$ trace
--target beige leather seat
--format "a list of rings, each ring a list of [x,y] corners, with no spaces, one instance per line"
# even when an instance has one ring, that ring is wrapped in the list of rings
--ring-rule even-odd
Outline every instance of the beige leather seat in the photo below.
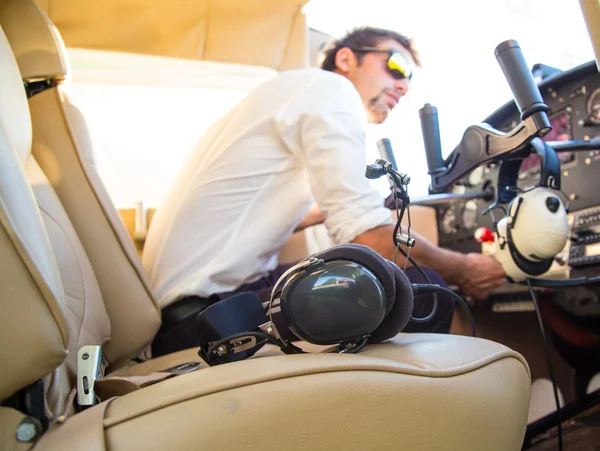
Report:
[[[112,340],[106,345],[105,351],[112,365],[117,367],[139,354],[153,338],[160,325],[160,312],[154,301],[137,253],[95,169],[91,144],[85,122],[80,112],[70,102],[62,83],[69,77],[70,67],[61,37],[47,16],[31,0],[0,0],[0,21],[15,55],[30,96],[29,105],[33,127],[32,155],[52,186],[87,254],[110,319]],[[127,349],[121,348],[126,343]]]
[[[0,444],[6,449],[30,449],[36,439],[35,449],[228,449],[293,450],[308,449],[507,450],[520,449],[527,418],[531,374],[521,355],[497,343],[469,337],[403,333],[388,343],[368,347],[358,355],[313,354],[294,356],[277,355],[224,365],[174,377],[120,397],[111,398],[78,414],[73,407],[77,350],[83,345],[102,344],[111,368],[123,366],[147,344],[158,325],[149,294],[144,302],[130,301],[127,284],[143,283],[143,277],[130,273],[111,299],[99,273],[118,256],[93,256],[93,248],[116,243],[116,233],[103,235],[95,222],[77,226],[72,207],[67,206],[70,192],[56,193],[72,174],[46,140],[36,140],[36,128],[31,129],[31,116],[41,99],[61,95],[60,89],[52,88],[32,96],[28,104],[17,65],[4,34],[0,29],[0,283],[0,329],[3,341],[0,351]],[[0,2],[0,25],[10,27],[6,8],[26,8],[30,15],[27,29],[30,34],[37,16],[28,1]],[[61,108],[43,110],[37,128],[47,120],[51,132],[60,129]],[[46,417],[52,426],[43,434],[37,432],[36,423]],[[164,370],[160,361],[150,361],[145,366]],[[130,268],[140,264],[132,258]],[[32,52],[41,58],[45,52]]]

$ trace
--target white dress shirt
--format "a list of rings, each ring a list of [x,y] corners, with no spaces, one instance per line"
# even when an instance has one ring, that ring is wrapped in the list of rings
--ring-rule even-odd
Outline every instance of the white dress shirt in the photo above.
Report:
[[[326,219],[325,225],[334,243],[347,243],[362,233],[376,227],[392,223],[390,212],[383,205],[383,198],[364,175],[367,162],[365,138],[366,113],[358,93],[351,82],[342,76],[319,69],[286,71],[253,90],[243,101],[211,127],[192,150],[179,174],[153,218],[143,253],[143,262],[159,304],[164,307],[183,295],[206,296],[230,291],[262,277],[277,266],[279,251],[315,200]]]

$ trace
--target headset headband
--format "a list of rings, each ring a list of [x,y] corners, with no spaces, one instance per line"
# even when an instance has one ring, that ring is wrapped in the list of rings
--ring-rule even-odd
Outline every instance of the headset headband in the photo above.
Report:
[[[540,177],[538,186],[559,190],[561,189],[560,180],[561,180],[560,173],[561,175],[560,161],[553,148],[539,138],[534,138],[531,142],[529,148],[533,150],[539,156],[540,162]],[[525,158],[519,158],[517,159],[505,160],[501,162],[498,178],[498,204],[507,204],[515,198],[516,194],[514,189],[517,185],[519,171]]]

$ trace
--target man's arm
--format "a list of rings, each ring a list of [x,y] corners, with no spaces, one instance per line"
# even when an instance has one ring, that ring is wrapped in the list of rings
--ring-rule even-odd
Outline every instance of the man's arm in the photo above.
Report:
[[[295,229],[294,232],[300,231],[308,227],[323,223],[326,219],[319,209],[317,204],[314,204],[303,219],[298,224]]]
[[[505,274],[503,269],[499,262],[491,257],[475,253],[463,254],[438,247],[411,230],[411,235],[417,241],[410,255],[418,264],[428,267],[438,272],[447,283],[457,285],[467,295],[480,300],[486,299],[504,280]],[[369,230],[356,237],[352,242],[370,247],[388,260],[393,260],[396,251],[392,239],[394,226],[388,225]],[[405,258],[398,252],[397,263],[402,268]],[[403,227],[403,232],[407,231]]]

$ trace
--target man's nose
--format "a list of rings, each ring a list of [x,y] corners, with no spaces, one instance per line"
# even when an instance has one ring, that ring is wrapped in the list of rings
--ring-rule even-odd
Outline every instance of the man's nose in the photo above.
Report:
[[[410,81],[408,78],[404,78],[395,81],[394,88],[404,96],[406,95],[410,87]]]

